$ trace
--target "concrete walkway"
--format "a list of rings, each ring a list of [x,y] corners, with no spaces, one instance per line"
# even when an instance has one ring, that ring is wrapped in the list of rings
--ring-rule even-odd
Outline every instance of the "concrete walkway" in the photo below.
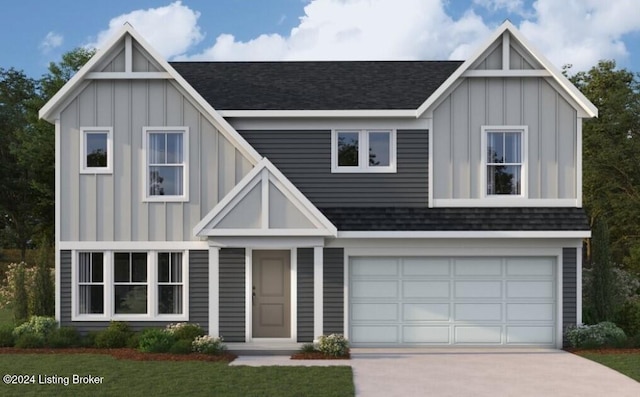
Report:
[[[352,349],[352,360],[291,360],[286,356],[241,356],[230,365],[352,365],[357,396],[371,397],[416,396],[518,396],[561,396],[600,397],[605,396],[640,397],[640,383],[597,363],[563,351],[539,349]]]

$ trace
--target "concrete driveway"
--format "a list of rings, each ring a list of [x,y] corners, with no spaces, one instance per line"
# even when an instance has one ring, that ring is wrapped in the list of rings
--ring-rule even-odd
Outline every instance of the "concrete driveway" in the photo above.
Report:
[[[350,363],[353,368],[357,396],[373,397],[414,396],[520,396],[598,396],[640,396],[640,383],[599,364],[563,351],[540,349],[429,349],[420,350],[353,349]]]

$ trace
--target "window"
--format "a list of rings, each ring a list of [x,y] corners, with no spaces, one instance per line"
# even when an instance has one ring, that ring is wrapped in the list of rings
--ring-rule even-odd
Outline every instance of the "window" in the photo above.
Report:
[[[81,163],[80,167],[81,173],[112,173],[112,128],[108,127],[83,127],[81,130]]]
[[[157,128],[145,127],[145,147],[146,155],[145,178],[145,199],[151,201],[187,201],[187,186],[188,176],[187,172],[188,154],[188,129],[184,127],[177,128],[173,127],[167,127]]]
[[[77,321],[107,321],[111,320],[146,321],[160,320],[175,321],[188,321],[188,278],[187,251],[164,252],[159,250],[146,252],[78,252],[72,268],[73,287],[72,320]]]
[[[183,306],[182,263],[182,252],[166,253],[158,253],[157,261],[158,289],[158,313],[163,314],[181,314]]]
[[[396,134],[394,130],[339,130],[332,132],[332,172],[396,172]]]
[[[147,280],[147,253],[114,253],[114,314],[147,314],[147,295],[148,291]]]
[[[525,196],[526,167],[525,158],[526,135],[527,127],[483,127],[483,144],[484,148],[483,159],[485,166],[486,196]]]
[[[79,306],[79,314],[104,314],[104,276],[103,265],[104,255],[100,252],[84,252],[79,254],[78,267]]]

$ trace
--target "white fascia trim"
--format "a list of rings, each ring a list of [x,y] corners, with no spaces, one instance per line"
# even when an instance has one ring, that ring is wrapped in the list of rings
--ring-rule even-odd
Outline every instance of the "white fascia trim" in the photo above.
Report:
[[[507,32],[515,38],[523,48],[527,50],[550,74],[569,94],[586,113],[590,117],[597,117],[598,111],[596,107],[550,62],[530,44],[511,22],[507,20],[477,49],[473,56],[469,58],[431,95],[425,101],[416,111],[416,117],[420,117],[460,78],[464,78],[463,74],[471,67],[494,42]]]
[[[89,250],[98,251],[110,250],[117,251],[163,250],[205,250],[209,247],[207,241],[64,241],[59,242],[60,250],[74,250],[85,251]]]
[[[245,156],[252,165],[256,164],[262,157],[196,90],[153,48],[147,42],[128,22],[95,54],[48,102],[39,110],[39,117],[53,123],[54,113],[67,96],[71,94],[79,84],[83,82],[92,71],[95,65],[99,63],[122,38],[129,34],[169,75],[196,103],[203,110],[206,117],[225,137],[229,139],[240,152]]]
[[[433,207],[465,207],[463,208],[472,207],[492,208],[505,207],[570,207],[579,208],[578,199],[531,199],[524,197],[517,196],[513,197],[496,197],[491,196],[480,199],[433,199]]]
[[[583,176],[582,172],[583,168],[583,153],[582,144],[583,140],[582,123],[582,118],[577,118],[576,133],[577,131],[576,144],[575,148],[576,152],[576,195],[577,199],[576,202],[576,206],[580,208],[582,207],[583,193]]]
[[[338,238],[351,238],[368,239],[389,238],[393,239],[418,238],[444,239],[448,238],[493,239],[502,239],[511,238],[515,239],[530,238],[588,238],[592,235],[590,231],[338,231]]]
[[[320,246],[324,246],[325,240],[323,236],[247,236],[243,237],[239,236],[222,236],[220,237],[209,237],[209,244],[212,246],[217,246],[222,248],[227,247],[250,247],[254,249],[288,249]]]
[[[203,229],[200,235],[207,236],[317,236],[334,237],[336,236],[329,231],[316,229],[267,229],[254,228],[250,229]]]
[[[488,77],[518,77],[516,78],[525,77],[547,77],[552,76],[550,72],[544,69],[540,70],[531,69],[497,70],[492,70],[468,70],[463,73],[461,77],[479,77],[483,78]]]
[[[60,252],[61,248],[60,244],[61,234],[61,154],[61,147],[60,120],[56,118],[55,123],[55,178],[55,213],[54,217],[55,221],[55,291],[55,318],[60,324],[61,316],[61,261]]]
[[[106,79],[111,80],[128,80],[151,79],[170,79],[172,78],[170,74],[166,72],[91,72],[86,75],[86,79],[102,80]]]
[[[262,118],[302,118],[325,117],[350,117],[364,117],[369,118],[376,117],[415,117],[415,109],[402,109],[398,110],[390,109],[365,109],[363,110],[221,110],[217,112],[223,117]]]

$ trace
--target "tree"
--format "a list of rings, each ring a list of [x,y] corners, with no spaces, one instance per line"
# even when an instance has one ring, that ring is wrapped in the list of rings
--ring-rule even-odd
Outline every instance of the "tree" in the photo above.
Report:
[[[631,252],[640,245],[640,162],[637,157],[640,152],[640,84],[638,76],[625,69],[617,69],[614,61],[601,61],[587,72],[580,72],[571,77],[572,82],[599,108],[599,117],[585,121],[583,128],[583,204],[594,227],[596,218],[606,218],[610,227],[612,260],[616,263],[622,263],[626,256],[625,263],[630,264]],[[592,250],[588,248],[586,260],[592,262]],[[636,254],[635,262],[640,259]]]
[[[28,297],[25,284],[25,276],[24,263],[20,263],[18,266],[15,280],[14,281],[14,297],[13,308],[14,320],[17,325],[25,321],[28,317]]]
[[[50,262],[51,254],[51,246],[46,237],[43,237],[40,245],[40,249],[38,257],[38,261],[35,274],[33,307],[32,314],[39,316],[53,316],[55,313],[55,295],[54,284],[51,271],[52,267]]]
[[[616,290],[616,281],[609,247],[610,239],[608,227],[605,220],[599,216],[595,222],[593,232],[593,246],[591,278],[589,295],[593,318],[594,323],[613,320],[615,309],[614,305]]]

